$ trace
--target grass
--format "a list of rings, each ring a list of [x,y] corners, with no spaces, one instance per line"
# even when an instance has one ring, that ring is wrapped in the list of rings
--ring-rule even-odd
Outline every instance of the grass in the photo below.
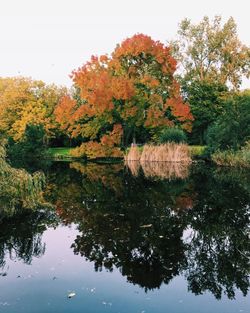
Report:
[[[206,149],[206,146],[192,145],[190,145],[189,148],[191,156],[192,157],[201,157],[204,153]]]
[[[191,162],[190,153],[188,145],[184,144],[168,143],[167,144],[157,145],[144,145],[142,152],[136,147],[131,147],[128,154],[125,156],[125,160],[128,161],[152,162],[180,162],[189,163]]]
[[[47,150],[47,154],[49,158],[58,159],[67,159],[72,158],[71,153],[70,153],[73,148],[63,147],[58,147],[54,148],[50,148]]]
[[[218,165],[220,166],[224,166],[244,168],[250,168],[250,142],[246,142],[248,143],[238,151],[229,150],[223,151],[219,151],[215,152],[212,156],[212,161]]]

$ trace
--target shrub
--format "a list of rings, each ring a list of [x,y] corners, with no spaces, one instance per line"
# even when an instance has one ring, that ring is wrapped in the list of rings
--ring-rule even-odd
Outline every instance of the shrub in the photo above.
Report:
[[[218,151],[213,154],[212,155],[212,160],[218,165],[222,166],[243,167],[250,167],[250,140],[243,148],[237,151],[231,150],[222,151]]]
[[[166,128],[160,133],[157,139],[156,139],[158,143],[162,144],[170,142],[179,143],[183,143],[187,141],[187,139],[186,135],[182,129],[176,128]]]

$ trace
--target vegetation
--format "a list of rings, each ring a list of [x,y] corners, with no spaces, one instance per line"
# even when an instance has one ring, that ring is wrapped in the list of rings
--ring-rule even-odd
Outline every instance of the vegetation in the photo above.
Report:
[[[157,139],[156,139],[158,143],[163,144],[171,142],[176,143],[183,143],[187,142],[187,137],[185,133],[182,129],[176,128],[164,128],[160,133]]]
[[[190,145],[189,148],[190,153],[191,157],[202,157],[204,155],[207,148],[206,146],[200,146]]]
[[[225,159],[242,156],[242,148],[250,138],[250,91],[239,92],[242,79],[250,76],[250,48],[243,44],[238,37],[235,21],[230,17],[223,25],[221,17],[217,16],[212,20],[205,16],[198,24],[193,24],[187,18],[180,23],[176,39],[167,46],[143,34],[137,34],[120,42],[110,55],[94,56],[80,68],[72,72],[73,87],[69,90],[26,78],[0,78],[0,132],[8,141],[8,159],[19,166],[36,166],[36,161],[44,158],[61,159],[81,158],[86,159],[100,159],[123,158],[124,153],[132,143],[145,146],[144,155],[148,145],[162,145],[171,143],[192,145],[188,152],[193,156],[204,154],[207,158],[233,164]],[[184,159],[176,156],[176,149],[174,144],[171,158],[168,144],[168,156],[160,156],[162,147],[154,148],[154,156],[144,158],[155,160]],[[130,159],[140,159],[140,153],[135,149],[129,149]],[[207,146],[206,151],[198,146]],[[242,164],[247,163],[246,158]]]
[[[56,160],[62,160],[71,159],[72,157],[71,153],[72,149],[73,148],[61,147],[57,147],[55,148],[49,148],[46,152],[46,156],[49,158]]]
[[[113,52],[110,56],[93,57],[88,63],[72,74],[74,84],[80,96],[76,98],[67,96],[60,101],[55,111],[56,119],[62,129],[71,134],[71,136],[84,138],[87,142],[82,143],[81,148],[76,150],[77,155],[81,154],[90,157],[99,155],[104,156],[119,156],[119,149],[136,140],[140,142],[148,141],[153,134],[166,127],[177,125],[190,132],[192,117],[188,104],[184,102],[180,94],[179,85],[173,76],[176,69],[176,62],[170,53],[170,49],[158,41],[154,41],[148,36],[139,34],[123,41]]]
[[[213,152],[217,150],[224,150],[231,149],[236,150],[243,146],[250,138],[250,95],[244,94],[238,94],[228,100],[225,108],[225,112],[219,117],[209,130],[207,138],[208,145],[209,149]]]
[[[17,209],[34,209],[40,207],[42,207],[45,203],[43,199],[42,193],[45,183],[45,176],[41,172],[37,172],[32,175],[28,173],[22,169],[15,169],[10,166],[6,161],[6,155],[4,146],[2,141],[0,145],[0,214],[12,214]]]
[[[44,142],[48,144],[52,139],[59,135],[59,130],[53,112],[55,107],[59,100],[66,92],[66,88],[60,88],[53,85],[46,85],[41,81],[34,81],[30,79],[17,77],[19,78],[0,78],[0,133],[1,133],[11,138],[15,141],[20,141],[24,139],[26,127],[28,124],[37,125],[42,125],[44,129]]]
[[[218,151],[212,154],[212,159],[217,165],[224,166],[242,167],[246,167],[250,168],[250,142],[247,142],[245,146],[243,146],[240,150],[234,151],[236,150],[232,150]]]
[[[135,146],[131,147],[131,148],[126,156],[126,161],[130,161],[151,162],[179,162],[190,163],[191,161],[188,145],[184,144],[176,144],[172,142],[167,144],[159,145],[145,145],[141,151]]]
[[[221,16],[217,16],[211,21],[206,15],[198,24],[192,24],[190,20],[184,19],[179,25],[178,35],[176,40],[171,42],[172,49],[174,57],[179,61],[179,80],[185,100],[189,102],[194,119],[192,132],[189,139],[192,144],[204,145],[206,142],[206,133],[208,128],[216,119],[220,117],[224,110],[224,102],[232,92],[239,90],[243,77],[249,77],[250,73],[250,48],[241,43],[237,33],[237,27],[233,18],[229,18],[223,25]]]
[[[237,90],[240,86],[244,76],[249,77],[250,71],[250,65],[249,61],[250,51],[249,47],[242,44],[237,35],[237,25],[231,16],[223,26],[221,16],[216,16],[212,21],[206,16],[197,24],[192,24],[189,19],[185,19],[179,24],[178,39],[171,42],[174,55],[181,65],[182,77],[183,80],[190,83],[199,81],[215,83],[224,86],[228,85]]]
[[[44,142],[45,132],[43,125],[31,125],[27,124],[23,138],[20,141],[16,142],[11,138],[9,138],[8,147],[8,157],[12,164],[19,167],[23,166],[27,166],[31,168],[40,163],[44,159],[46,150],[46,146]]]

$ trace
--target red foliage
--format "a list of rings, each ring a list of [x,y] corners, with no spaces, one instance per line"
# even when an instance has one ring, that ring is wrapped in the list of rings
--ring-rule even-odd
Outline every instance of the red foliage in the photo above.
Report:
[[[181,123],[184,129],[190,130],[192,118],[189,105],[183,101],[180,95],[180,87],[173,77],[176,67],[176,61],[170,54],[169,48],[148,36],[141,34],[137,34],[118,45],[110,57],[103,55],[99,57],[94,56],[82,67],[72,73],[73,83],[80,89],[81,104],[67,96],[61,100],[56,109],[55,114],[63,129],[68,129],[72,136],[84,134],[90,139],[101,138],[99,143],[91,141],[88,145],[84,144],[84,148],[101,155],[105,154],[103,147],[111,148],[120,144],[123,131],[121,124],[122,121],[127,123],[127,128],[141,126],[151,129],[172,126],[176,122]],[[170,111],[172,116],[169,120],[165,111]],[[105,129],[109,129],[113,127],[111,132],[100,133]],[[167,102],[165,96],[168,95]]]

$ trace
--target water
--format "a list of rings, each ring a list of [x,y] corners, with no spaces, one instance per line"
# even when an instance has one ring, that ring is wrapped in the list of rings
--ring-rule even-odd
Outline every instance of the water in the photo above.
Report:
[[[45,193],[46,201],[54,206],[28,211],[0,217],[0,312],[19,313],[95,312],[176,313],[218,313],[249,312],[250,305],[249,286],[249,254],[250,250],[249,233],[250,173],[208,167],[203,164],[189,168],[170,165],[142,165],[132,163],[125,167],[121,164],[109,165],[73,163],[57,163],[45,170],[48,184]],[[68,298],[69,293],[75,293],[75,297]]]

